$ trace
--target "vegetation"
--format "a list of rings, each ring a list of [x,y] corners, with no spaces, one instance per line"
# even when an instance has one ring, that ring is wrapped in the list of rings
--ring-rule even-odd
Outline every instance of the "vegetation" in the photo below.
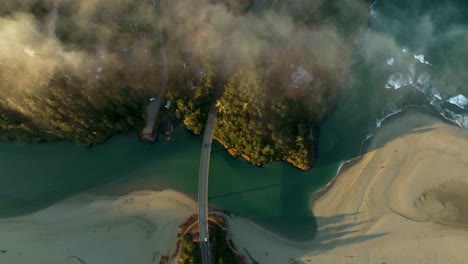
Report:
[[[0,97],[0,106],[12,106],[1,111],[0,118],[0,139],[5,140],[50,141],[63,140],[69,140],[81,144],[89,145],[102,142],[108,138],[114,133],[143,127],[142,112],[144,99],[144,94],[124,85],[119,87],[112,79],[113,75],[108,78],[103,77],[99,85],[105,86],[112,85],[114,89],[96,89],[92,96],[83,92],[83,83],[72,77],[59,76],[47,82],[42,93],[27,94],[27,92],[21,93],[21,101],[7,100]],[[21,111],[14,111],[15,107]]]
[[[337,41],[333,37],[327,41],[330,36],[319,31],[316,40],[312,40],[311,49],[291,45],[289,40],[276,39],[275,42],[285,42],[271,48],[262,58],[248,64],[239,65],[226,84],[223,95],[217,103],[219,111],[216,121],[214,136],[233,156],[241,156],[253,164],[260,166],[274,160],[286,161],[303,170],[309,169],[314,163],[317,140],[314,129],[327,113],[335,100],[339,89],[343,84],[350,52],[345,47],[325,48]],[[296,10],[294,6],[274,5],[275,9],[294,14],[294,19],[306,22],[299,22],[299,27],[315,27],[322,24],[339,25],[340,33],[347,48],[351,46],[362,25],[367,23],[365,13],[355,17],[349,15],[360,11],[357,3],[344,3],[333,1],[326,1],[318,3],[312,3]],[[202,133],[205,124],[211,98],[210,90],[213,85],[204,85],[192,90],[186,88],[184,93],[177,93],[177,110],[182,117],[187,128],[196,134]],[[301,65],[313,74],[314,82],[295,87],[291,84],[292,64]],[[189,74],[181,78],[183,84],[174,87],[184,87],[194,77]],[[204,63],[204,70],[217,63]],[[327,50],[335,50],[326,55]],[[318,59],[321,63],[315,63]],[[220,66],[211,68],[223,68]],[[213,78],[209,78],[211,84]]]
[[[115,16],[140,5],[128,1],[126,5],[115,5],[122,9],[109,7],[105,12],[97,12],[88,18],[87,25],[99,25],[95,31],[82,30],[83,25],[74,23],[77,21],[64,19],[57,26],[56,33],[59,41],[42,43],[43,40],[33,40],[32,56],[24,58],[5,57],[0,63],[0,140],[45,141],[67,140],[80,144],[89,145],[103,142],[113,134],[130,130],[139,130],[144,126],[143,115],[145,101],[158,92],[159,88],[153,84],[159,82],[156,67],[148,66],[148,61],[157,61],[160,49],[150,46],[144,39],[145,36],[154,35],[155,29],[143,21],[152,21],[147,17],[132,17],[123,21],[116,21]],[[38,25],[28,24],[27,19],[19,20],[9,25],[21,29],[25,27],[41,36],[40,27],[46,27],[52,6],[43,1],[35,1],[27,11],[34,15]],[[99,35],[105,35],[108,40],[117,44],[108,47],[104,54],[98,57]],[[73,2],[60,7],[61,16],[73,17],[77,8]],[[27,8],[20,5],[8,6],[1,11],[7,14],[18,8]],[[73,64],[73,60],[81,61],[83,65],[77,67]],[[143,52],[147,58],[136,60]],[[51,49],[59,49],[59,52],[50,52]],[[132,25],[122,29],[122,25]],[[79,52],[70,52],[76,48]],[[125,47],[131,47],[125,52]]]
[[[227,239],[227,232],[216,225],[211,225],[209,230],[210,236],[210,244],[212,248],[212,255],[214,263],[223,264],[234,264],[238,263],[236,255],[229,246]]]
[[[253,67],[244,70],[240,70],[228,81],[223,95],[217,104],[219,110],[214,137],[235,155],[241,155],[254,164],[261,165],[274,160],[284,160],[301,169],[307,169],[311,166],[314,156],[313,138],[311,132],[311,127],[321,116],[314,117],[314,114],[308,106],[307,97],[295,98],[288,98],[276,90],[281,87],[268,86],[268,83],[260,82],[262,78]]]
[[[176,116],[181,117],[185,126],[196,135],[202,134],[207,121],[208,113],[212,99],[212,79],[213,74],[208,64],[206,64],[204,74],[199,78],[193,78],[193,75],[187,69],[181,69],[177,71],[177,76],[173,76],[171,79],[172,83],[170,84],[172,88],[166,95],[168,99],[174,101],[176,104]]]
[[[178,261],[179,264],[196,264],[201,263],[201,257],[200,248],[198,244],[199,243],[194,242],[194,241],[191,234],[187,233],[181,238],[180,243],[180,255]]]
[[[52,5],[46,1],[36,1],[30,5],[11,4],[0,10],[2,16],[10,15],[20,8],[34,16],[33,23],[22,25],[18,29],[27,28],[26,33],[18,32],[15,36],[31,36],[33,45],[29,57],[23,60],[8,56],[0,62],[0,140],[47,141],[68,140],[81,144],[89,145],[102,142],[115,133],[131,130],[141,130],[144,125],[143,114],[146,99],[158,95],[163,82],[158,19],[151,2],[127,1],[111,6],[102,1],[93,1],[91,6],[81,6],[80,2],[63,3],[58,10],[61,19],[54,32],[58,40],[44,41]],[[286,161],[301,169],[308,170],[314,162],[316,138],[313,129],[324,117],[335,100],[338,87],[342,86],[347,65],[341,61],[350,61],[349,49],[364,16],[351,16],[347,10],[355,9],[354,2],[320,1],[297,7],[277,3],[272,6],[275,10],[293,15],[290,22],[295,26],[294,34],[266,32],[262,39],[264,47],[250,60],[250,54],[230,64],[230,75],[224,89],[224,93],[217,103],[219,111],[215,126],[214,137],[234,156],[241,156],[252,163],[259,166],[274,160]],[[164,34],[167,57],[171,58],[169,65],[168,92],[165,97],[173,102],[173,108],[161,112],[168,115],[157,120],[166,120],[174,116],[180,118],[187,129],[198,135],[203,133],[212,99],[214,86],[222,76],[217,71],[225,65],[223,57],[209,45],[212,41],[196,41],[212,33],[192,23],[187,23],[191,28],[188,32],[167,29]],[[313,82],[296,87],[291,83],[291,75],[299,64],[313,74]],[[328,32],[328,28],[337,28],[347,33],[343,40]],[[304,38],[297,38],[297,44],[290,40],[296,33]],[[250,51],[250,44],[245,41],[243,49]],[[252,30],[248,36],[252,37],[259,32]],[[181,21],[186,23],[185,18],[191,18],[185,14]],[[257,30],[264,31],[268,23]],[[322,24],[327,25],[324,30],[319,30]],[[18,53],[24,56],[22,47]],[[237,32],[241,38],[244,32]]]
[[[213,263],[222,264],[234,264],[238,263],[236,255],[229,246],[227,239],[227,232],[219,227],[218,225],[210,225],[210,246],[212,257]],[[191,233],[186,233],[180,240],[180,253],[178,261],[179,264],[196,264],[201,263],[201,258],[199,242],[198,243],[196,239]]]

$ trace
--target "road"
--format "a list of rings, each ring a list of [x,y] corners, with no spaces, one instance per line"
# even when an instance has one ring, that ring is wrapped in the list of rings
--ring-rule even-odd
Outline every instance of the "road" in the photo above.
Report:
[[[198,191],[199,213],[199,235],[202,264],[212,264],[211,259],[209,237],[208,214],[209,209],[208,200],[208,183],[210,160],[211,150],[214,128],[214,123],[217,113],[216,103],[222,93],[225,82],[225,79],[227,75],[227,63],[228,57],[226,55],[221,76],[222,79],[218,82],[216,87],[215,87],[213,99],[210,109],[207,122],[205,129],[200,158]],[[271,4],[271,0],[256,0],[251,11],[259,11],[264,9],[267,5]]]
[[[214,127],[214,121],[217,114],[216,102],[221,95],[225,82],[224,79],[221,82],[220,80],[215,88],[212,104],[209,113],[207,123],[205,129],[200,158],[198,191],[199,213],[199,226],[200,244],[202,263],[207,264],[211,264],[211,260],[209,240],[208,213],[208,182],[210,158]],[[226,67],[224,67],[222,77],[223,78],[225,77]]]
[[[209,240],[208,213],[208,182],[210,158],[212,141],[213,136],[214,122],[217,113],[216,104],[217,99],[220,97],[225,82],[220,80],[215,88],[212,105],[211,106],[205,130],[203,142],[200,159],[198,195],[199,205],[199,218],[198,225],[199,223],[200,244],[202,263],[211,264],[211,260]],[[167,90],[168,72],[167,59],[164,42],[164,38],[161,27],[158,32],[160,43],[160,51],[163,63],[163,87],[158,97],[156,103],[158,111],[160,108],[162,99]],[[153,0],[153,5],[157,13],[161,13],[161,7],[158,8],[158,1]],[[222,75],[224,79],[226,69],[225,65],[223,71]]]

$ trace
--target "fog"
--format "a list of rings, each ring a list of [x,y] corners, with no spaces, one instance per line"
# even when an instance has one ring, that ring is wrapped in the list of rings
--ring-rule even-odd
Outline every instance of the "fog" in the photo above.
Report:
[[[338,31],[336,23],[323,21],[322,25],[312,26],[306,26],[302,23],[294,20],[291,10],[283,10],[267,11],[257,15],[234,12],[228,9],[225,5],[212,3],[208,1],[172,1],[173,13],[168,17],[164,17],[167,32],[176,34],[177,38],[184,40],[185,48],[191,52],[201,56],[208,54],[216,58],[224,58],[228,55],[228,60],[233,64],[255,63],[262,56],[274,57],[279,55],[281,50],[287,50],[291,53],[300,53],[305,59],[332,69],[342,68],[342,64],[346,64],[353,47],[349,40]],[[365,10],[365,5],[361,4],[360,9]]]
[[[61,69],[67,69],[73,72],[78,71],[87,66],[90,59],[88,54],[80,50],[68,49],[61,44],[59,40],[47,37],[32,16],[26,13],[16,13],[11,16],[0,18],[0,58],[1,76],[2,84],[0,88],[4,92],[13,93],[17,90],[24,90],[29,93],[36,87],[42,87],[55,72]]]
[[[100,68],[107,70],[106,64],[131,71],[137,69],[157,67],[160,59],[157,48],[161,41],[156,33],[160,28],[168,38],[166,44],[171,56],[169,57],[170,67],[177,66],[191,59],[198,61],[208,59],[215,63],[226,63],[232,70],[243,65],[257,65],[260,58],[268,58],[270,63],[285,63],[284,59],[296,59],[322,68],[340,75],[349,63],[354,46],[351,36],[339,31],[338,21],[319,18],[321,22],[308,27],[293,17],[294,9],[277,8],[273,11],[266,11],[255,15],[242,10],[245,6],[230,6],[220,2],[204,0],[198,1],[163,1],[160,14],[153,7],[152,1],[122,0],[118,1],[90,0],[77,1],[67,0],[33,0],[21,1],[7,0],[0,8],[0,56],[2,84],[0,88],[3,93],[10,93],[16,90],[26,90],[30,92],[38,92],[53,75],[60,71],[69,72],[81,78],[93,78],[95,74],[85,74]],[[359,1],[345,1],[340,7],[352,10],[353,14],[362,15],[368,13],[367,6]],[[319,1],[309,4],[305,1],[296,1],[294,7],[298,10],[307,9],[313,11],[323,5]],[[130,32],[144,31],[143,33],[121,34],[122,28]]]
[[[468,30],[466,14],[468,10],[468,4],[464,1],[430,1],[413,1],[409,2],[397,0],[390,1],[378,0],[374,5],[373,30],[368,32],[362,48],[367,63],[373,66],[376,74],[388,72],[388,66],[385,62],[388,58],[393,58],[395,62],[393,72],[408,72],[408,65],[415,64],[416,74],[426,72],[431,76],[432,85],[438,89],[443,97],[447,98],[461,93],[468,96],[468,75],[466,63],[468,56]],[[417,59],[424,55],[426,63],[422,63]]]
[[[436,88],[445,101],[460,94],[468,97],[468,74],[466,69],[468,38],[466,22],[467,4],[462,1],[447,1],[428,5],[425,1],[379,0],[373,4],[372,30],[368,29],[369,7],[368,1],[348,0],[336,4],[332,1],[288,1],[266,9],[253,5],[254,12],[246,12],[250,1],[182,1],[154,1],[161,4],[159,13],[151,1],[120,0],[111,2],[103,0],[6,0],[0,7],[0,101],[21,112],[28,112],[22,106],[25,96],[44,93],[50,80],[58,76],[69,75],[82,81],[82,93],[95,93],[95,89],[115,89],[103,80],[107,78],[152,95],[156,94],[161,85],[162,62],[159,47],[165,45],[172,78],[180,71],[182,65],[187,65],[195,71],[200,70],[204,62],[210,62],[217,74],[224,64],[230,74],[242,67],[256,67],[266,71],[273,68],[285,81],[289,81],[291,64],[302,65],[315,76],[326,75],[335,82],[327,89],[340,89],[352,87],[360,77],[349,73],[350,66],[360,55],[369,69],[368,76],[394,76],[410,79],[406,84],[416,83],[424,72],[430,76],[431,89]],[[422,56],[429,64],[419,63],[415,56]],[[410,67],[413,63],[416,72],[412,78]],[[159,29],[164,33],[164,43],[159,36]],[[391,67],[385,62],[390,59],[392,63]],[[377,83],[383,88],[386,84]]]

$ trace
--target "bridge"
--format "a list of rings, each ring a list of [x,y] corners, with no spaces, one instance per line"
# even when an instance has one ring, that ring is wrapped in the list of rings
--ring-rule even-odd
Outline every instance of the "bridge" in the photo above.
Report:
[[[216,102],[221,95],[224,85],[224,80],[218,82],[213,94],[213,100],[210,109],[203,139],[200,158],[198,190],[199,214],[199,228],[200,244],[202,263],[211,264],[211,259],[209,241],[208,209],[208,182],[210,159],[214,127],[214,121],[217,114]],[[225,74],[225,70],[223,70],[223,75]]]
[[[210,244],[209,239],[208,210],[209,212],[208,197],[208,182],[210,159],[214,128],[214,123],[217,113],[216,103],[222,93],[225,81],[227,70],[226,63],[224,63],[220,81],[217,84],[213,93],[213,100],[210,109],[207,122],[205,128],[200,158],[198,192],[199,213],[198,211],[199,219],[198,223],[199,225],[199,236],[202,264],[211,264]],[[272,4],[272,0],[254,0],[254,3],[250,10],[252,12],[257,12],[262,10]],[[224,59],[227,60],[227,55]]]
[[[217,113],[216,103],[222,93],[224,85],[227,70],[226,63],[224,63],[221,78],[217,84],[213,92],[213,100],[210,109],[205,129],[201,152],[200,159],[198,189],[199,215],[199,219],[198,223],[199,227],[199,236],[202,263],[207,264],[212,264],[211,259],[209,239],[208,210],[209,212],[208,197],[208,181],[210,161],[211,150],[214,128],[214,123]],[[154,104],[155,104],[156,111],[155,116],[157,116],[162,100],[168,89],[168,65],[163,33],[161,27],[158,28],[157,36],[160,42],[160,50],[163,66],[162,79],[162,88]],[[254,2],[250,9],[250,11],[254,13],[259,12],[270,6],[274,0],[253,0]],[[161,1],[156,0],[152,0],[152,4],[156,14],[161,15]],[[227,55],[224,59],[227,60]]]

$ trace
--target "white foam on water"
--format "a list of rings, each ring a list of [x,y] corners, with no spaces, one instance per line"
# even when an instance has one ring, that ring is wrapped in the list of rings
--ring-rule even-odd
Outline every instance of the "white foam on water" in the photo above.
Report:
[[[450,98],[446,101],[452,104],[456,105],[461,108],[463,109],[467,109],[468,107],[468,98],[461,94],[458,95]]]
[[[444,109],[441,113],[444,118],[455,123],[461,127],[466,130],[468,130],[468,115],[466,114],[458,114],[454,112],[447,109]]]
[[[393,73],[395,74],[390,75],[384,88],[391,89],[389,88],[398,89],[402,87],[413,83],[413,78],[410,73],[410,75],[406,75],[400,72]]]
[[[431,82],[430,77],[430,75],[426,73],[422,73],[418,78],[417,83],[413,86],[422,93],[430,103],[430,104],[434,106],[440,111],[440,106],[443,101],[439,91]]]
[[[455,114],[454,117],[457,123],[462,127],[467,130],[468,130],[468,115]]]
[[[379,119],[376,120],[376,127],[379,128],[380,128],[383,121],[389,117],[393,116],[394,115],[399,114],[402,110],[402,109],[395,106],[392,110],[392,112]]]
[[[421,81],[419,85],[415,85],[413,86],[423,93],[430,103],[443,117],[452,122],[458,125],[463,129],[468,130],[468,114],[464,113],[457,113],[443,107],[444,101],[439,91],[430,81],[430,75],[426,73],[423,74],[427,74],[428,77],[422,78],[427,81]],[[461,94],[450,98],[445,101],[456,105],[463,109],[467,110],[468,106],[468,98],[467,98]]]
[[[419,84],[424,85],[426,86],[430,84],[431,80],[431,75],[426,72],[422,72],[424,73],[420,73],[417,78],[416,81]]]
[[[416,68],[414,64],[411,64],[408,66],[408,70],[410,74],[409,74],[408,78],[408,82],[409,84],[413,84],[415,78],[416,72]]]
[[[430,64],[426,59],[425,61],[425,55],[421,55],[423,54],[419,55],[413,55],[415,59],[419,61],[423,64],[431,65]]]
[[[461,94],[452,97],[447,100],[444,100],[441,94],[432,82],[430,73],[425,72],[419,73],[414,83],[412,81],[416,73],[414,65],[408,65],[409,74],[404,74],[400,72],[395,73],[390,76],[384,88],[389,88],[398,89],[406,85],[411,85],[422,93],[433,107],[446,119],[458,125],[468,131],[468,114],[464,113],[457,113],[448,109],[443,108],[443,103],[446,102],[456,105],[465,110],[468,110],[468,98]],[[395,106],[386,109],[391,112],[382,118],[377,118],[375,123],[377,128],[381,127],[383,121],[390,116],[400,113],[402,110]]]
[[[431,76],[428,72],[420,72],[421,68],[418,64],[418,62],[425,65],[433,66],[426,58],[424,54],[414,54],[406,47],[401,49],[401,53],[408,53],[402,56],[411,60],[413,59],[417,61],[408,65],[407,70],[396,71],[389,76],[385,85],[385,89],[398,89],[402,87],[410,85],[419,91],[432,106],[436,110],[446,119],[458,125],[468,131],[468,113],[462,110],[468,110],[468,98],[461,94],[448,98],[442,95]],[[399,113],[402,111],[401,107],[387,106],[381,116],[385,117],[375,119],[375,125],[377,128],[381,127],[384,120],[391,116]],[[377,19],[378,13],[374,8],[376,0],[370,5],[370,14],[373,19]],[[455,110],[453,111],[444,107],[446,102],[453,104],[461,108],[460,112]],[[396,62],[395,58],[388,56],[385,63],[390,66],[395,66]],[[368,139],[369,135],[365,138]]]
[[[394,65],[395,60],[392,56],[391,58],[387,59],[387,61],[386,61],[388,65],[392,65],[390,66]]]
[[[389,88],[398,89],[402,87],[400,86],[403,86],[405,81],[404,78],[403,74],[399,72],[398,72],[389,76],[389,78],[385,86],[385,88]]]
[[[368,134],[367,134],[364,140],[364,141],[369,139],[372,138],[374,134],[372,133]]]

